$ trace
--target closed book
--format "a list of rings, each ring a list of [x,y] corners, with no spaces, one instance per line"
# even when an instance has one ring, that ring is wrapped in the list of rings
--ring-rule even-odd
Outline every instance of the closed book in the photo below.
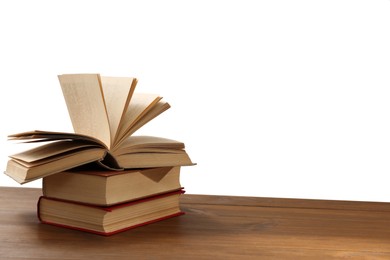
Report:
[[[102,207],[56,199],[41,196],[38,202],[37,210],[39,220],[43,223],[92,233],[107,236],[111,235],[141,226],[184,214],[180,208],[179,201],[179,197],[184,191],[180,190],[146,198],[127,203],[123,203],[108,207]]]
[[[102,206],[108,206],[173,191],[182,189],[180,182],[180,166],[174,167],[166,167],[117,171],[107,171],[95,169],[80,169],[58,173],[44,178],[42,186],[44,196],[47,197],[60,199]]]

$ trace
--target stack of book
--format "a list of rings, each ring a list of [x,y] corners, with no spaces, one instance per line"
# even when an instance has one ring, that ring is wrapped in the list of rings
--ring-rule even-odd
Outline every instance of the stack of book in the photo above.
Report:
[[[21,184],[43,178],[42,188],[43,194],[38,202],[38,217],[44,223],[91,232],[96,234],[109,235],[132,228],[183,214],[179,204],[179,197],[184,191],[180,184],[180,167],[194,165],[185,150],[184,143],[170,139],[152,136],[137,136],[132,134],[145,124],[169,108],[169,104],[157,95],[134,93],[137,79],[124,77],[104,77],[97,74],[68,74],[58,76],[75,133],[71,133],[36,130],[10,135],[8,139],[37,144],[44,143],[30,149],[10,156],[5,173]]]
[[[181,168],[177,166],[136,170],[115,171],[83,170],[76,170],[58,173],[44,178],[42,186],[43,194],[38,203],[38,217],[44,223],[81,230],[103,235],[111,235],[132,228],[183,214],[179,206],[179,196],[184,192],[180,184],[179,176]]]

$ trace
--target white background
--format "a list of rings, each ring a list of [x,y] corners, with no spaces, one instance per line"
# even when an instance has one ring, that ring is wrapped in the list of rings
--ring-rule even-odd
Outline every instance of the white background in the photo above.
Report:
[[[36,129],[59,131],[73,131],[57,78],[58,73],[100,73],[107,76],[134,76],[140,80],[136,91],[159,93],[171,104],[172,108],[140,130],[137,134],[150,134],[184,141],[189,154],[197,166],[183,168],[181,181],[188,193],[349,200],[390,201],[390,20],[390,1],[381,0],[265,1],[225,0],[165,1],[69,1],[12,1],[0,2],[0,97],[1,129],[0,168],[5,169],[8,154],[22,150],[23,146],[8,142],[6,135]],[[21,186],[1,173],[0,186]],[[40,180],[21,187],[40,187]]]

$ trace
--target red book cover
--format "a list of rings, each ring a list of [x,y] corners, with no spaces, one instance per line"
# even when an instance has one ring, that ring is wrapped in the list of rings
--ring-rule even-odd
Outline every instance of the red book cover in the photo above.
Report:
[[[58,199],[50,198],[43,196],[40,197],[37,205],[37,210],[38,218],[42,223],[76,230],[88,232],[100,235],[108,236],[122,232],[127,230],[146,225],[184,214],[186,214],[179,209],[179,204],[174,211],[166,214],[159,215],[158,217],[150,218],[144,221],[126,226],[110,231],[102,231],[77,225],[65,224],[58,220],[51,220],[42,214],[42,201],[52,201],[60,203],[62,211],[66,214],[68,211],[72,212],[72,207],[81,208],[87,211],[90,209],[111,214],[121,209],[125,209],[130,218],[131,216],[132,207],[144,203],[152,202],[155,206],[159,206],[156,203],[162,202],[164,198],[177,197],[185,192],[184,190],[179,190],[145,198],[129,202],[106,207],[91,205]],[[153,213],[154,210],[152,206],[147,208],[148,214]],[[74,215],[74,211],[72,217],[77,221],[78,217]],[[177,199],[177,204],[179,203]]]

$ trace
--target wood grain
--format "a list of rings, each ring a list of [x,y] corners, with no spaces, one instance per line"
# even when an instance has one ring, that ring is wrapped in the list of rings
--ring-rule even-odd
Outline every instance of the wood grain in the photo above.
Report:
[[[292,199],[218,196],[200,195],[182,195],[181,208],[188,214],[135,229],[109,237],[105,237],[41,224],[36,217],[36,203],[42,190],[27,188],[10,188],[2,187],[0,191],[0,259],[160,259],[390,259],[390,207],[388,203],[306,200]]]

